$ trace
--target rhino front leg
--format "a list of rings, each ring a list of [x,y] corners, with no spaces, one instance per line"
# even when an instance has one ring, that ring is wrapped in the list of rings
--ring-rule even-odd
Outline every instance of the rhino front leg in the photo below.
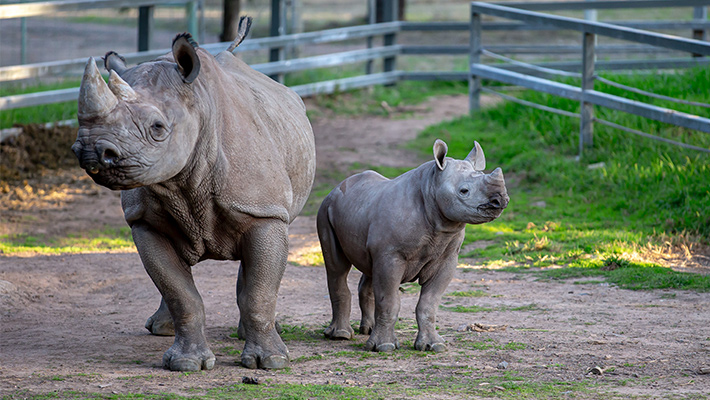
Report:
[[[164,336],[174,336],[175,334],[174,324],[167,305],[164,299],[161,298],[161,302],[157,311],[146,321],[145,328],[150,331],[153,335]]]
[[[237,301],[240,312],[240,325],[242,326],[245,343],[241,356],[241,364],[248,368],[278,369],[285,368],[289,362],[289,354],[275,327],[275,310],[279,287],[287,263],[288,247],[287,223],[276,220],[263,220],[255,223],[254,227],[245,234],[242,249],[242,260]]]
[[[416,317],[418,325],[418,335],[414,345],[416,350],[427,351],[442,352],[446,350],[445,340],[436,332],[436,312],[442,296],[449,283],[451,282],[457,263],[457,256],[452,259],[447,260],[438,272],[430,279],[422,284],[420,296],[416,309]]]
[[[173,344],[166,352],[163,357],[163,368],[180,371],[191,371],[203,369],[212,369],[215,362],[215,357],[208,347],[204,332],[205,317],[203,303],[192,278],[191,267],[177,255],[171,243],[165,237],[139,225],[133,225],[132,233],[140,256],[146,270],[161,293],[164,301],[171,315],[175,330],[175,339]]]
[[[394,330],[400,307],[400,302],[399,287],[405,268],[404,263],[400,260],[381,260],[373,262],[372,271],[372,278],[373,290],[375,301],[374,313],[375,321],[372,332],[365,345],[365,349],[380,352],[385,352],[392,351],[399,347]]]
[[[359,333],[369,335],[371,333],[375,323],[375,304],[374,295],[372,287],[372,278],[363,274],[359,282],[358,289],[358,298],[361,311],[361,320],[359,329]]]

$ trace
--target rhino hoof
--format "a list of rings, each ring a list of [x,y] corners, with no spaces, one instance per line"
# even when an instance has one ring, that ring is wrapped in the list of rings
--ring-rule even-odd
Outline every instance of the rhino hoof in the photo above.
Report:
[[[175,371],[198,371],[202,369],[206,370],[210,370],[214,367],[215,361],[215,357],[211,357],[201,361],[197,359],[189,358],[170,358],[166,355],[163,361],[163,367],[170,370]]]
[[[339,329],[333,331],[329,333],[326,333],[325,336],[332,340],[348,340],[352,339],[353,333],[347,330],[343,329]]]
[[[430,350],[435,352],[437,353],[444,352],[448,349],[447,348],[446,344],[442,343],[435,343],[431,345],[427,345],[427,346],[426,350]]]
[[[375,351],[380,352],[390,352],[394,351],[397,347],[396,344],[392,343],[384,343],[376,346]]]
[[[148,319],[144,327],[154,335],[161,336],[174,336],[175,332],[173,323],[172,319],[166,320],[159,320],[154,318],[154,316],[148,317]]]
[[[369,335],[372,333],[372,327],[370,326],[363,325],[361,324],[359,328],[359,332],[360,334]]]
[[[247,368],[252,369],[262,368],[263,369],[282,369],[287,367],[289,363],[288,358],[284,356],[279,354],[275,354],[262,359],[260,365],[259,364],[256,357],[249,355],[244,355],[243,353],[241,360],[242,365]]]

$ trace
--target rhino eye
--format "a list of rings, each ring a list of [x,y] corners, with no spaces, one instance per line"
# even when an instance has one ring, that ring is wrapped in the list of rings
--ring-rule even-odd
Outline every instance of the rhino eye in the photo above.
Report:
[[[156,140],[160,141],[164,139],[167,135],[169,133],[166,124],[160,120],[156,120],[151,126],[151,136]]]
[[[164,125],[161,121],[157,121],[153,123],[152,128],[157,131],[163,130],[165,126]]]
[[[469,191],[467,188],[461,188],[459,192],[460,192],[461,195],[467,195]]]

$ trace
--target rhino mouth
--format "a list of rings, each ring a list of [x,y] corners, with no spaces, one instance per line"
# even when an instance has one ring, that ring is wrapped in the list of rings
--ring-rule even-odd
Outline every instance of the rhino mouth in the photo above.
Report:
[[[92,178],[95,183],[113,190],[123,190],[132,189],[141,186],[143,186],[132,177],[132,171],[136,169],[136,167],[130,166],[118,166],[104,167],[97,163],[97,164],[88,163],[84,168],[88,175]]]

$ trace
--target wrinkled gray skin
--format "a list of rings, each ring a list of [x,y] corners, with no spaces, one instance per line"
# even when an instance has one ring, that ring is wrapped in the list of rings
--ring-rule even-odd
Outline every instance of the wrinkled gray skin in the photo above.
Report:
[[[215,57],[196,45],[188,35],[179,35],[173,45],[173,53],[128,69],[116,53],[107,54],[105,62],[110,74],[108,86],[101,78],[93,59],[89,60],[82,83],[79,104],[79,129],[77,141],[72,147],[82,166],[96,183],[112,189],[120,189],[123,209],[143,264],[162,295],[161,305],[145,326],[155,334],[175,335],[174,343],[163,356],[163,366],[172,370],[212,369],[215,359],[206,342],[204,305],[192,278],[192,266],[205,259],[241,260],[237,285],[237,301],[240,311],[240,325],[245,341],[241,364],[249,368],[284,368],[289,362],[288,350],[277,333],[274,320],[278,289],[286,264],[288,249],[288,225],[302,209],[312,185],[315,169],[315,151],[313,134],[302,101],[294,92],[250,68],[230,52],[222,52]]]
[[[347,285],[347,276],[352,265],[362,272],[359,288],[359,302],[362,314],[359,333],[370,334],[365,349],[377,351],[392,351],[399,347],[394,330],[400,306],[399,287],[401,283],[419,281],[421,292],[416,309],[416,317],[419,329],[415,344],[416,350],[441,352],[446,349],[445,341],[435,330],[436,311],[442,295],[451,280],[456,267],[466,223],[479,224],[491,221],[499,216],[509,201],[502,172],[499,167],[487,175],[481,171],[486,168],[484,155],[478,143],[464,161],[446,157],[447,145],[438,139],[434,145],[434,160],[391,180],[369,170],[346,179],[327,196],[320,207],[317,218],[318,232],[324,257],[333,315],[332,323],[325,331],[325,336],[334,339],[351,339],[354,333],[350,325],[351,295]]]

